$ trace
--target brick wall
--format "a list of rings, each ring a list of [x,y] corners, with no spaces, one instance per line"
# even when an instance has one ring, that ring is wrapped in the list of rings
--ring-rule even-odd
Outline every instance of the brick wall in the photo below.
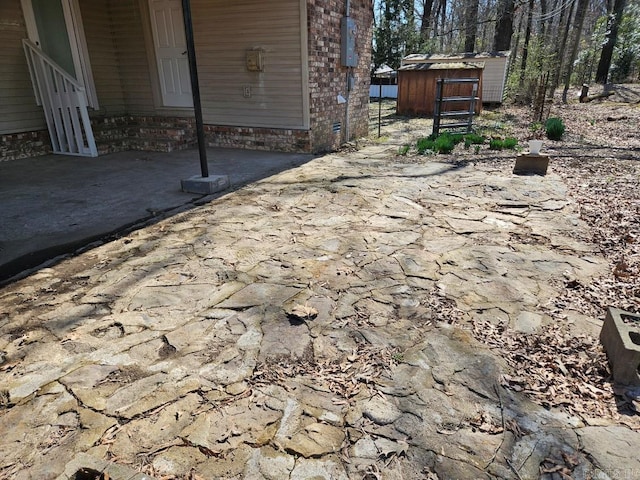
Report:
[[[92,126],[100,155],[130,150],[162,151],[167,152],[197,147],[195,119],[186,117],[135,116],[125,115],[121,116],[99,116],[92,118]],[[299,152],[312,152],[309,131],[303,130],[205,125],[205,139],[209,147],[243,148],[270,151]],[[0,160],[12,160],[49,154],[52,150],[48,132],[44,130],[12,134],[0,135]]]
[[[11,134],[4,134],[0,135],[0,161],[32,157],[48,154],[52,151],[50,138],[47,130],[40,130],[35,131]]]
[[[252,127],[218,126],[212,125],[204,125],[207,146],[214,147],[245,148],[259,150],[291,152],[311,152],[311,146],[309,132],[305,130],[281,129],[276,129]]]
[[[308,0],[309,65],[311,135],[312,151],[317,152],[333,150],[346,141],[368,135],[368,111],[371,55],[371,36],[373,25],[373,6],[371,0],[351,0],[350,5],[350,17],[357,23],[357,38],[356,49],[359,56],[358,66],[351,69],[355,82],[352,91],[347,93],[347,75],[350,69],[341,66],[340,52],[341,48],[341,18],[346,14],[346,0]],[[347,104],[339,104],[337,100],[339,94],[349,99]],[[347,126],[349,139],[346,137]]]

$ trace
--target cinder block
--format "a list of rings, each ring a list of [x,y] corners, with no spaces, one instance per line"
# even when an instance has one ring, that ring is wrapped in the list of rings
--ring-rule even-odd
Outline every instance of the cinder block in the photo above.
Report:
[[[227,175],[213,175],[208,177],[196,176],[186,179],[181,180],[182,191],[186,192],[207,195],[222,191],[228,188],[230,184]]]
[[[520,154],[517,156],[515,165],[513,171],[514,174],[523,175],[531,174],[542,175],[546,175],[549,163],[549,159],[548,155],[542,154],[533,154],[527,153],[525,154]]]
[[[615,382],[627,385],[640,386],[640,315],[610,307],[607,313],[600,335],[600,340],[608,356]]]

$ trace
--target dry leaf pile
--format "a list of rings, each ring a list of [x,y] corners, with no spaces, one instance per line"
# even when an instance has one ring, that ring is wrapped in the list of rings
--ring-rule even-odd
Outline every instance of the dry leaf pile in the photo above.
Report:
[[[560,454],[545,458],[540,467],[541,480],[554,479],[571,480],[573,479],[572,472],[579,464],[578,454],[568,454],[565,452],[561,452]]]
[[[352,354],[342,356],[338,358],[327,358],[315,359],[312,354],[301,358],[286,357],[258,363],[250,382],[256,385],[280,385],[286,389],[291,388],[291,379],[309,379],[315,388],[324,389],[338,396],[338,401],[351,398],[359,392],[362,384],[371,384],[384,373],[389,371],[396,364],[397,352],[392,349],[365,344],[360,344]]]
[[[640,150],[635,160],[615,159],[602,159],[590,160],[582,164],[576,161],[562,163],[559,171],[569,185],[569,192],[579,205],[581,218],[589,224],[592,237],[589,240],[598,246],[611,265],[611,276],[597,279],[590,285],[578,289],[583,296],[588,297],[590,303],[601,313],[608,305],[640,313]]]
[[[627,423],[634,428],[640,428],[640,417],[636,415],[634,404],[622,396],[616,397],[610,381],[610,372],[606,356],[597,339],[582,335],[578,336],[567,332],[561,325],[552,325],[535,334],[526,334],[484,321],[472,321],[474,336],[490,347],[498,350],[511,368],[513,373],[503,375],[502,382],[504,386],[512,390],[528,394],[538,403],[548,408],[559,407],[588,421],[597,418],[606,418]]]

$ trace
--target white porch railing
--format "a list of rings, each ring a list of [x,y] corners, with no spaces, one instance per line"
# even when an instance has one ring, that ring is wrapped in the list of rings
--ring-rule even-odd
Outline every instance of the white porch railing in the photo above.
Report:
[[[94,157],[98,155],[97,149],[88,113],[88,104],[85,89],[31,41],[24,39],[23,44],[28,64],[37,104],[43,107],[54,153]]]

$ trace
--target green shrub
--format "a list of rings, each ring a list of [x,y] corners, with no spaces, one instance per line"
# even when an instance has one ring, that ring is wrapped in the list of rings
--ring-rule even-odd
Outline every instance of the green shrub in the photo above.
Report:
[[[420,138],[416,144],[417,153],[424,154],[428,152],[443,153],[451,153],[457,144],[464,142],[466,148],[473,144],[481,144],[485,142],[485,138],[476,134],[469,134],[444,132],[436,137],[433,134],[428,137]]]
[[[447,135],[455,145],[462,142],[464,139],[464,134],[460,133],[454,133],[448,134],[450,133],[446,133],[442,135]]]
[[[489,145],[489,149],[492,150],[502,150],[504,146],[504,144],[503,140],[499,139],[490,139]]]
[[[449,134],[443,134],[436,139],[434,143],[434,149],[439,153],[450,153],[455,147],[455,137]]]
[[[466,144],[471,145],[475,144],[479,144],[480,145],[485,143],[485,137],[474,133],[471,133],[464,136],[465,145]]]
[[[565,131],[565,126],[563,122],[560,118],[555,117],[551,117],[545,122],[545,126],[546,134],[547,138],[551,140],[561,140],[562,137]]]
[[[517,139],[512,137],[508,137],[504,139],[495,138],[491,139],[489,145],[489,149],[494,150],[500,150],[507,149],[511,150],[515,149],[518,143]]]
[[[430,138],[428,137],[426,138],[420,138],[417,142],[416,149],[419,154],[424,154],[428,151],[435,151],[434,145],[434,141]]]
[[[518,140],[512,137],[508,137],[503,140],[503,148],[511,150],[515,149],[518,144]]]

